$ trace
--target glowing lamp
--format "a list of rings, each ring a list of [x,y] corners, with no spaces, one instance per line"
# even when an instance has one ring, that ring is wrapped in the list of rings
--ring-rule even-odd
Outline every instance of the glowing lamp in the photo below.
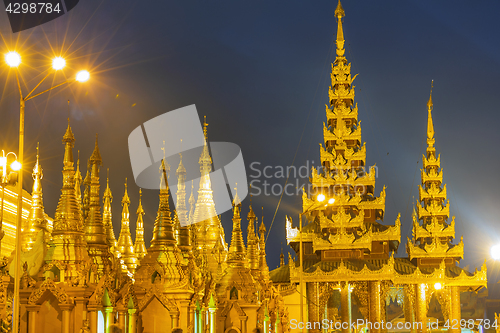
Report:
[[[52,66],[54,70],[60,70],[64,68],[66,64],[66,62],[64,58],[60,57],[55,57],[52,62]]]
[[[7,163],[7,157],[0,157],[0,168],[5,168],[5,167]]]
[[[87,81],[90,77],[89,71],[83,70],[82,71],[78,72],[76,76],[76,80],[80,82],[84,82]]]
[[[16,52],[8,52],[5,56],[5,60],[7,64],[11,67],[17,67],[21,63],[21,59],[20,55]]]
[[[434,284],[434,289],[437,290],[441,290],[442,288],[442,284],[438,282]]]
[[[11,169],[14,171],[19,171],[21,168],[21,163],[17,161],[14,161],[11,165]]]
[[[323,194],[319,194],[317,197],[317,201],[319,202],[323,202],[325,199],[325,195]]]
[[[328,201],[328,205],[329,203],[330,205],[334,203],[335,201],[335,199],[334,198],[330,198]]]
[[[492,246],[490,252],[492,259],[496,260],[500,260],[500,244]]]

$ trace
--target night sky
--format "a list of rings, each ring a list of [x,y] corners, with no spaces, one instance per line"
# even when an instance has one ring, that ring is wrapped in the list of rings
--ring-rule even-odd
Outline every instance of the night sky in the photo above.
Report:
[[[67,56],[68,67],[42,87],[62,81],[80,69],[88,68],[93,76],[89,82],[66,87],[27,103],[25,151],[28,171],[33,167],[36,143],[40,142],[41,162],[44,172],[43,186],[45,211],[53,218],[62,184],[63,135],[65,131],[69,98],[71,123],[76,140],[74,154],[80,149],[83,176],[98,132],[103,165],[101,169],[101,197],[105,186],[106,169],[110,168],[110,183],[113,194],[113,219],[115,234],[119,234],[124,179],[128,177],[131,202],[131,228],[134,236],[138,190],[134,182],[128,152],[128,136],[133,129],[153,117],[195,103],[200,116],[207,115],[209,140],[232,142],[241,146],[250,182],[258,173],[250,168],[251,163],[260,162],[259,169],[319,164],[318,143],[322,142],[331,62],[335,60],[336,1],[104,1],[82,0],[70,13],[45,25],[12,35],[5,12],[0,12],[1,53],[15,48],[24,56],[21,71],[24,82],[32,89],[50,65],[49,58],[61,53]],[[500,71],[500,4],[496,1],[345,1],[344,28],[347,60],[352,63],[352,74],[360,73],[354,82],[363,138],[367,145],[367,165],[378,165],[377,196],[385,183],[387,190],[385,224],[393,224],[399,211],[402,216],[402,242],[397,255],[405,256],[406,236],[411,237],[411,211],[417,197],[422,154],[425,150],[427,114],[426,106],[432,79],[436,146],[441,159],[452,215],[456,216],[457,243],[463,234],[466,254],[461,266],[479,267],[488,256],[490,246],[500,241],[499,169],[500,155],[498,148],[500,121],[498,83]],[[0,65],[0,86],[3,92],[0,102],[0,149],[17,152],[18,118],[18,94],[13,72],[5,65]],[[269,268],[277,268],[281,245],[286,253],[285,215],[293,216],[295,224],[301,207],[301,197],[284,195],[276,215],[267,243]],[[261,195],[253,196],[253,207],[259,217],[264,206],[264,221],[269,231],[280,195]],[[158,191],[146,190],[143,197],[147,243],[151,239],[158,203]],[[228,243],[231,235],[231,213],[221,216]],[[290,183],[303,185],[308,179],[291,177]],[[284,185],[286,179],[273,177],[267,182]],[[243,203],[242,216],[247,217],[249,197]],[[31,177],[26,177],[25,188],[31,191]],[[244,218],[241,225],[246,232],[247,222]]]

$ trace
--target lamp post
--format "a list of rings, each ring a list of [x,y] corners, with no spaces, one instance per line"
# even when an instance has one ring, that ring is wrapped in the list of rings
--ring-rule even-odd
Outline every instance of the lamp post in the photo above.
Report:
[[[88,80],[90,76],[88,72],[84,70],[77,73],[74,79],[70,79],[49,88],[39,93],[32,95],[35,91],[53,71],[49,70],[47,74],[27,95],[23,97],[19,76],[18,68],[21,63],[21,56],[16,52],[10,52],[5,55],[5,61],[10,67],[15,69],[16,79],[20,96],[20,111],[19,134],[19,145],[18,160],[21,166],[19,171],[18,180],[17,216],[16,231],[15,264],[14,290],[13,307],[13,332],[18,332],[19,326],[19,307],[20,301],[19,297],[20,279],[20,262],[21,240],[22,212],[23,162],[24,154],[24,120],[25,102],[63,85],[77,81],[84,82]],[[52,69],[55,71],[62,70],[66,64],[65,60],[61,57],[55,57],[52,62]]]
[[[302,323],[302,327],[304,327],[303,308],[303,297],[304,299],[303,292],[303,249],[302,226],[302,219],[303,215],[315,209],[319,208],[320,204],[325,201],[326,198],[324,194],[320,194],[316,197],[316,201],[311,204],[305,211],[299,214],[299,262],[300,266],[299,277],[299,283],[300,305],[300,322]],[[335,202],[335,198],[330,198],[325,206],[331,205]]]
[[[10,185],[14,185],[17,181],[17,173],[21,167],[20,163],[17,161],[17,157],[15,153],[11,152],[5,154],[5,150],[2,150],[2,156],[0,156],[0,186],[2,189],[2,193],[0,211],[0,252],[1,250],[1,241],[4,235],[3,228],[3,214],[4,202],[5,186]],[[8,156],[12,154],[15,156],[15,161],[8,165]]]

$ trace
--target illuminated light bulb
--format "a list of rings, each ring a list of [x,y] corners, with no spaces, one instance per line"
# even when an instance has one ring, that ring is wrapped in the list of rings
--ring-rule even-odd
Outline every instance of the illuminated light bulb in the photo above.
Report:
[[[8,52],[5,56],[5,60],[7,64],[11,67],[17,67],[21,63],[21,59],[20,55],[16,52]]]
[[[334,198],[330,198],[328,201],[328,205],[329,203],[330,205],[334,203],[335,201],[335,199]]]
[[[14,171],[19,171],[21,168],[21,163],[17,161],[14,161],[11,165],[11,169]]]
[[[325,195],[323,194],[319,194],[317,197],[317,201],[319,202],[323,202],[325,199]]]
[[[78,72],[76,76],[76,80],[80,82],[84,82],[87,81],[90,77],[89,71],[83,70],[82,71]]]
[[[437,290],[441,290],[442,288],[442,284],[438,282],[434,284],[434,289]]]
[[[491,257],[495,260],[500,260],[500,243],[499,245],[494,245],[493,248],[492,246],[490,251]]]
[[[64,68],[66,64],[66,62],[64,58],[60,57],[57,57],[53,59],[52,66],[54,70],[59,70]]]

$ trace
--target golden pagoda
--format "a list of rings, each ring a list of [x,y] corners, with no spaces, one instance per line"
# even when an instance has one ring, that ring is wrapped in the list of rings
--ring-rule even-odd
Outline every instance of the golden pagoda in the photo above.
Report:
[[[129,211],[130,199],[128,195],[127,186],[127,182],[125,182],[125,189],[124,194],[122,200],[122,205],[123,207],[122,212],[121,229],[118,241],[117,242],[117,250],[120,254],[120,257],[123,261],[125,265],[126,269],[125,273],[129,273],[133,274],[137,266],[137,257],[134,250],[134,244],[131,237]]]
[[[326,108],[327,122],[323,124],[324,145],[320,144],[321,169],[313,168],[310,180],[313,189],[308,193],[304,192],[301,217],[306,216],[308,223],[300,230],[293,226],[292,220],[287,217],[286,226],[287,241],[300,258],[294,262],[290,256],[288,263],[270,272],[271,280],[278,285],[290,311],[290,328],[296,328],[299,320],[309,332],[320,332],[323,328],[319,325],[324,319],[342,325],[334,327],[347,333],[353,330],[351,325],[341,326],[362,319],[365,324],[354,329],[367,329],[373,332],[387,331],[380,322],[391,322],[386,305],[395,300],[407,323],[418,322],[421,326],[407,331],[428,332],[427,308],[432,297],[439,299],[443,320],[460,319],[460,308],[457,304],[458,291],[476,291],[486,285],[486,266],[472,274],[460,269],[455,263],[463,256],[463,243],[453,246],[450,241],[454,236],[454,224],[445,224],[449,214],[449,206],[444,204],[446,197],[445,187],[441,188],[442,172],[438,172],[439,158],[435,154],[431,112],[433,101],[429,102],[428,148],[422,173],[424,187],[420,189],[420,198],[424,205],[418,208],[421,226],[415,217],[414,240],[408,242],[408,258],[394,258],[400,242],[401,224],[399,214],[393,226],[380,223],[384,219],[386,191],[384,186],[379,196],[375,195],[376,167],[365,169],[366,145],[361,143],[361,130],[357,105],[354,101],[353,77],[345,55],[342,19],[345,13],[340,0],[334,14],[337,20],[336,59],[332,65],[329,104]],[[304,290],[306,295],[300,295],[300,290]]]
[[[139,204],[137,210],[136,234],[135,238],[134,247],[134,251],[139,261],[145,256],[147,252],[144,237],[144,226],[143,215],[146,215],[142,206],[142,188],[139,191]]]
[[[413,236],[412,240],[408,239],[407,246],[407,251],[411,260],[416,260],[419,266],[439,266],[442,261],[448,266],[454,266],[463,256],[464,248],[463,239],[456,245],[452,245],[451,242],[455,237],[455,220],[454,216],[448,224],[447,222],[450,212],[450,205],[447,197],[446,184],[442,184],[443,176],[443,172],[440,168],[440,155],[436,156],[433,121],[432,116],[433,105],[432,98],[432,88],[427,107],[428,111],[427,132],[427,146],[426,155],[422,156],[423,168],[421,171],[421,177],[422,185],[419,185],[419,200],[423,205],[417,202],[418,212],[413,211]],[[418,223],[422,220],[422,224]]]

